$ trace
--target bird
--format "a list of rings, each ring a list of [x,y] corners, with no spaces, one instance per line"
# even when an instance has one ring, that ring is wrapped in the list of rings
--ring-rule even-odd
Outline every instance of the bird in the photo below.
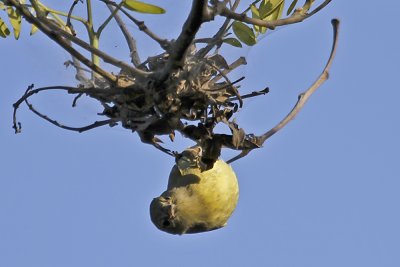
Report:
[[[163,192],[160,196],[153,199],[150,205],[150,218],[154,225],[160,230],[168,233],[177,235],[198,233],[210,231],[224,227],[234,211],[237,205],[239,196],[239,187],[237,177],[231,166],[221,159],[217,160],[211,169],[203,170],[201,160],[201,147],[198,146],[187,149],[176,156],[176,163],[170,172],[167,190]]]

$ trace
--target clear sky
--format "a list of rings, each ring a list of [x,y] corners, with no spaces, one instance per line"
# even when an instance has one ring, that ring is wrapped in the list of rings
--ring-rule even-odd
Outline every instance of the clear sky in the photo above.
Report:
[[[59,84],[74,85],[73,74],[62,65],[68,58],[67,54],[41,34],[30,37],[26,28],[19,41],[0,39],[0,141],[0,266],[9,267],[206,266],[335,267],[400,267],[400,152],[399,87],[400,37],[398,18],[400,1],[390,0],[378,4],[372,1],[333,1],[327,8],[303,23],[286,27],[262,39],[258,46],[241,51],[247,56],[248,65],[242,71],[247,77],[241,90],[249,92],[270,86],[271,94],[245,102],[245,109],[237,114],[238,122],[249,132],[261,133],[270,128],[284,116],[295,102],[299,93],[312,83],[324,66],[331,46],[331,19],[337,16],[342,22],[339,49],[328,81],[312,97],[296,119],[259,149],[233,165],[239,179],[241,191],[238,208],[225,228],[204,234],[173,236],[157,230],[150,222],[148,207],[151,200],[165,189],[173,159],[140,142],[137,135],[119,127],[98,129],[80,134],[59,129],[40,119],[23,106],[18,114],[24,131],[16,136],[12,128],[12,105],[31,83],[40,86]],[[38,108],[69,124],[81,125],[94,120],[99,109],[95,103],[83,100],[76,110],[70,108],[72,98],[56,92],[31,98]],[[153,21],[154,31],[171,38],[176,38],[189,6],[181,1],[166,0],[162,3],[170,13],[159,17],[142,17]],[[112,48],[115,55],[127,60],[126,48],[121,40],[111,36],[103,45]],[[147,53],[156,53],[150,45]],[[140,41],[140,48],[146,48],[145,42]]]

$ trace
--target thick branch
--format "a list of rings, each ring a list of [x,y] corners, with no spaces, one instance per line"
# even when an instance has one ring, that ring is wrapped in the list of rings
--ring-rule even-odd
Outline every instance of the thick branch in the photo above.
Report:
[[[177,39],[173,44],[169,52],[170,56],[166,65],[161,72],[158,78],[160,82],[164,82],[169,76],[172,73],[176,70],[183,67],[187,51],[194,39],[207,14],[207,0],[193,0],[192,7],[189,15],[183,26],[182,31]]]
[[[286,117],[282,120],[273,128],[262,135],[257,137],[257,142],[260,146],[269,138],[284,127],[292,120],[295,118],[295,117],[304,106],[310,97],[329,77],[329,71],[337,49],[339,28],[339,19],[332,19],[333,31],[333,42],[332,47],[329,58],[325,67],[320,75],[314,83],[305,91],[299,95],[297,102],[293,108]],[[243,150],[239,155],[226,162],[230,163],[243,157],[247,155],[251,150]]]

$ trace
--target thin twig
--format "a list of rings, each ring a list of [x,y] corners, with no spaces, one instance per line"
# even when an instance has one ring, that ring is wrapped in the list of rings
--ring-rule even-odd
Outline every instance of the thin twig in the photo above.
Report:
[[[221,70],[213,64],[211,64],[207,62],[204,62],[210,66],[220,74],[225,80],[227,83],[226,87],[227,85],[233,91],[237,99],[238,99],[240,108],[242,108],[243,104],[243,101],[238,91],[234,86],[233,84],[228,77],[224,74],[222,70]],[[243,80],[245,78],[243,77],[239,80]]]
[[[123,2],[121,2],[116,8],[112,9],[110,9],[111,13],[108,17],[97,29],[96,34],[99,39],[100,37],[100,36],[105,28],[106,28],[109,23],[115,16],[120,10],[122,5],[123,5]]]
[[[23,16],[27,21],[33,24],[41,30],[45,34],[51,39],[57,43],[69,53],[91,69],[102,76],[106,79],[111,82],[116,82],[116,77],[112,74],[95,65],[95,64],[80,53],[75,49],[63,38],[57,33],[64,33],[63,36],[67,35],[72,38],[65,37],[72,41],[72,39],[77,39],[83,42],[83,41],[64,31],[59,30],[55,31],[53,29],[54,25],[51,23],[45,23],[40,20],[39,17],[37,18],[25,7],[17,0],[7,0],[10,4],[14,6]],[[87,46],[91,47],[88,43]],[[46,18],[41,18],[44,20]]]
[[[264,89],[259,91],[255,91],[249,94],[242,95],[241,98],[244,99],[253,97],[261,95],[265,95],[265,94],[269,93],[269,88],[267,87]],[[231,101],[236,100],[238,100],[237,97],[233,97],[228,99]]]
[[[221,72],[225,75],[229,74],[231,71],[242,65],[246,65],[247,63],[245,57],[239,57],[239,58],[229,65],[229,68],[222,71],[224,72]],[[223,76],[220,74],[219,74],[210,81],[210,83],[214,83],[221,79]]]
[[[326,0],[311,12],[303,14],[301,12],[297,12],[293,13],[290,17],[285,18],[276,20],[267,21],[255,18],[248,17],[246,14],[242,13],[241,14],[233,12],[221,3],[218,2],[215,6],[216,10],[220,10],[220,15],[225,17],[257,26],[264,27],[271,29],[275,29],[275,27],[280,26],[298,23],[312,16],[321,10],[333,0]]]
[[[72,103],[72,107],[76,107],[77,100],[84,95],[82,94],[84,93],[79,93],[74,99]]]
[[[220,91],[225,89],[245,79],[244,75],[243,77],[240,78],[234,81],[217,88],[203,89],[206,91],[211,92]],[[237,100],[239,99],[235,96],[236,97],[229,98],[229,100]],[[241,97],[242,99],[244,98],[242,97]]]
[[[14,109],[13,116],[13,127],[16,133],[21,133],[21,123],[17,121],[16,113],[21,103],[25,102],[30,110],[37,115],[42,118],[56,126],[64,129],[78,132],[82,132],[101,126],[109,124],[110,126],[114,126],[118,120],[114,119],[109,119],[101,121],[97,121],[89,125],[82,127],[72,127],[64,125],[55,120],[52,119],[36,110],[33,106],[28,100],[29,97],[33,95],[43,91],[54,90],[62,90],[70,92],[79,88],[64,86],[46,87],[40,88],[33,90],[34,85],[32,83],[27,89],[24,95],[13,105]],[[78,96],[79,96],[84,93],[79,93]]]
[[[71,32],[73,33],[75,32],[73,26],[71,22],[71,18],[73,10],[80,0],[74,0],[74,1],[69,10],[67,18],[66,27],[70,28]]]
[[[60,128],[81,133],[98,127],[106,125],[115,126],[117,122],[115,119],[109,119],[101,121],[95,121],[94,123],[81,127],[72,127],[64,125],[53,119],[41,113],[34,108],[32,104],[29,103],[27,99],[25,99],[25,102],[30,110],[37,115],[43,119]]]
[[[210,42],[207,46],[200,50],[199,51],[196,55],[197,56],[202,58],[206,56],[215,46],[220,44],[222,43],[222,39],[225,35],[228,29],[231,19],[227,17],[223,24],[218,31],[213,37],[213,42]],[[235,0],[235,1],[231,8],[230,7],[231,12],[234,12],[237,8],[241,0]]]
[[[115,66],[119,67],[128,73],[135,76],[135,75],[144,77],[150,74],[149,73],[135,68],[128,64],[111,56],[96,48],[84,41],[61,29],[56,27],[50,23],[48,23],[46,18],[39,19],[32,15],[27,8],[22,5],[16,0],[6,0],[11,4],[23,14],[24,18],[29,22],[36,26],[44,33],[50,38],[56,42],[61,46],[68,52],[79,60],[84,64],[94,71],[102,76],[106,79],[111,82],[116,82],[117,80],[115,76],[96,65],[68,44],[64,39],[65,38],[69,40],[88,51],[100,57],[106,62]]]
[[[135,67],[138,67],[140,64],[140,58],[137,49],[136,41],[131,34],[121,17],[117,12],[114,16],[114,18],[116,21],[121,31],[124,36],[126,41],[129,48],[131,60]],[[107,4],[107,6],[112,13],[116,8],[113,6],[109,4]]]
[[[28,87],[24,94],[18,101],[13,104],[14,111],[13,112],[13,128],[15,131],[15,133],[19,133],[21,130],[21,123],[17,122],[17,118],[16,114],[18,109],[22,102],[23,102],[31,96],[38,93],[43,91],[54,90],[59,90],[70,91],[70,89],[77,89],[74,87],[62,86],[50,87],[46,87],[40,88],[33,90],[34,86],[33,84],[29,86]]]
[[[332,19],[333,33],[333,42],[331,51],[327,63],[322,72],[315,82],[305,91],[299,95],[297,102],[293,108],[286,117],[282,120],[273,128],[262,135],[257,137],[258,142],[257,142],[260,146],[269,138],[277,132],[287,125],[287,123],[294,119],[295,117],[303,107],[309,98],[329,77],[329,71],[336,53],[338,41],[339,27],[340,23],[338,19]],[[231,159],[226,162],[231,163],[247,155],[251,150],[243,150],[240,154]]]
[[[165,50],[169,49],[170,43],[167,39],[163,39],[153,32],[147,27],[143,21],[138,20],[135,18],[128,12],[123,8],[121,8],[121,12],[137,25],[140,31],[142,31],[152,39],[157,42],[160,46],[162,48]],[[108,0],[100,0],[110,6],[119,7],[117,6],[119,5],[112,1]]]

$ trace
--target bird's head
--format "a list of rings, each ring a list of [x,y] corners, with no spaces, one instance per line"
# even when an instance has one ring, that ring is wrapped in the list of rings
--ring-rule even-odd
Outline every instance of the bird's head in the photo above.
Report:
[[[177,213],[177,207],[172,196],[164,196],[162,195],[153,199],[150,205],[150,216],[153,223],[157,228],[163,231],[167,232],[171,234],[181,234],[185,233],[185,229],[183,224],[180,219]]]

